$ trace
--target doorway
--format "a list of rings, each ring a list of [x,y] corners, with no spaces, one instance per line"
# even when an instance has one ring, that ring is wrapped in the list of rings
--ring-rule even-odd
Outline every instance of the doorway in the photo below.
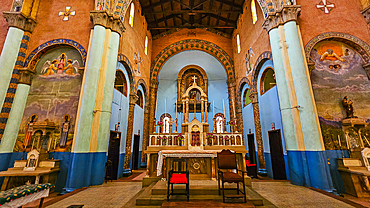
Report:
[[[112,179],[113,180],[117,180],[118,173],[119,157],[120,148],[121,132],[113,131],[110,132],[110,137],[108,150],[108,154],[106,166],[106,178]]]
[[[248,141],[248,146],[250,162],[252,164],[257,164],[255,147],[254,138],[254,134],[249,134],[247,135]]]
[[[139,149],[140,139],[140,135],[134,135],[133,152],[133,158],[132,162],[133,160],[132,168],[133,170],[137,170],[138,169],[139,159]]]
[[[281,134],[280,130],[273,130],[268,132],[269,137],[270,151],[272,167],[273,174],[273,178],[279,180],[286,180],[286,173],[284,156],[283,151],[282,143]]]

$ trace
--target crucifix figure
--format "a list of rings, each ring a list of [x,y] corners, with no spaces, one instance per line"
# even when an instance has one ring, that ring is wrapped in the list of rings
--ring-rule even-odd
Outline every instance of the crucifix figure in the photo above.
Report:
[[[326,13],[324,14],[329,14],[330,12],[335,6],[334,4],[326,0],[321,0],[319,4],[315,6],[319,9],[323,10]]]
[[[60,11],[58,16],[63,16],[63,21],[67,21],[69,20],[69,16],[74,16],[76,13],[76,11],[71,11],[71,7],[69,6],[67,6],[65,11],[63,12],[64,11]]]
[[[194,86],[198,85],[196,83],[197,77],[195,76],[192,77],[193,81],[193,86]]]

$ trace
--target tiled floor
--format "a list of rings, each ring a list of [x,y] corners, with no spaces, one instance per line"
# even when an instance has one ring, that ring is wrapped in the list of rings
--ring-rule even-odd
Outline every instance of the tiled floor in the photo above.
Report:
[[[141,190],[141,182],[118,182],[114,183],[107,183],[99,186],[91,187],[87,189],[60,201],[49,206],[46,207],[51,208],[63,208],[67,207],[71,205],[80,205],[78,204],[84,205],[84,208],[117,208],[121,207],[127,203],[131,198]]]
[[[313,208],[346,208],[353,207],[343,202],[309,189],[301,186],[297,186],[293,185],[288,182],[253,182],[252,187],[256,191],[262,196],[278,207],[285,207],[294,208],[298,207]]]

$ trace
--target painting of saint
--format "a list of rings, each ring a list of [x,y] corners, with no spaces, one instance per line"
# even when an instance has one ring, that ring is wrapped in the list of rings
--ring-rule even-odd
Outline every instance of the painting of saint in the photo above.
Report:
[[[60,147],[65,147],[68,137],[69,129],[70,129],[70,125],[69,116],[67,115],[64,116],[64,121],[61,126],[61,132],[60,143]]]
[[[26,148],[31,145],[32,136],[33,132],[33,126],[35,123],[37,119],[37,116],[36,115],[32,115],[29,122],[27,123],[25,131],[25,135],[23,143],[23,147]]]

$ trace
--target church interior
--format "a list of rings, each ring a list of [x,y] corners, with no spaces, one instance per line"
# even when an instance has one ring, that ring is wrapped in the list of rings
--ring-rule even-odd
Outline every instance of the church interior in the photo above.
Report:
[[[232,200],[237,201],[236,207],[310,207],[370,207],[370,37],[370,0],[105,0],[2,0],[0,10],[0,206],[19,207],[42,207],[68,207],[65,205],[83,204],[87,207],[133,207],[148,206],[167,207],[232,206]],[[188,196],[173,196],[178,186]],[[233,185],[237,186],[237,194],[230,195]],[[83,202],[73,198],[78,196],[88,200]],[[281,200],[291,193],[290,201]],[[112,200],[99,201],[109,195]],[[310,199],[321,199],[313,205]],[[35,188],[36,193],[25,191]],[[90,190],[89,197],[82,197]]]

